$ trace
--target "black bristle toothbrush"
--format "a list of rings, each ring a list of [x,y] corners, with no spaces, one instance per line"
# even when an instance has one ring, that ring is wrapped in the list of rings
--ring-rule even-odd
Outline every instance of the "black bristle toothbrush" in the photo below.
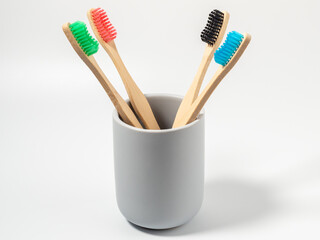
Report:
[[[210,64],[216,50],[219,46],[223,38],[228,24],[229,18],[229,13],[225,11],[222,12],[216,9],[212,11],[209,15],[207,23],[205,27],[201,33],[201,38],[203,42],[207,43],[200,65],[192,83],[182,101],[177,112],[174,123],[179,122],[183,116],[190,107],[197,97],[199,93],[204,77]]]

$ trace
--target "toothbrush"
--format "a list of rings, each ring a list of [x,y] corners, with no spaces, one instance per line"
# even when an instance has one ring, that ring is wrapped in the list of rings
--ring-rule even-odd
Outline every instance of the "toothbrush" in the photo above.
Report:
[[[108,95],[118,112],[123,121],[128,124],[138,128],[142,128],[142,127],[135,115],[123,98],[119,94],[109,81],[99,66],[94,57],[93,54],[97,52],[99,43],[89,34],[86,25],[82,21],[78,21],[71,24],[66,22],[62,27],[62,28],[67,38],[76,52],[79,56],[90,69],[99,81]]]
[[[201,33],[201,38],[203,42],[207,43],[200,65],[192,83],[182,101],[177,112],[174,123],[179,122],[183,116],[198,96],[204,77],[210,64],[216,50],[219,46],[222,40],[226,30],[228,24],[229,18],[229,13],[225,11],[221,12],[218,10],[213,10],[209,15],[207,23],[205,27]]]
[[[182,120],[174,122],[173,128],[181,127],[195,120],[201,110],[206,102],[209,98],[212,93],[221,81],[226,75],[234,66],[237,62],[245,50],[251,39],[250,35],[246,33],[243,35],[235,31],[228,33],[228,34],[226,39],[222,46],[215,52],[214,57],[216,62],[221,65],[205,88],[202,92],[196,99],[188,110],[181,119]]]
[[[155,118],[151,108],[146,98],[134,81],[125,66],[119,54],[114,40],[117,34],[116,30],[110,22],[106,13],[103,9],[99,8],[94,9],[90,9],[87,14],[90,24],[95,35],[98,40],[102,46],[111,58],[121,77],[129,97],[131,103],[133,108],[145,127],[148,129],[155,129],[159,130],[160,128]]]

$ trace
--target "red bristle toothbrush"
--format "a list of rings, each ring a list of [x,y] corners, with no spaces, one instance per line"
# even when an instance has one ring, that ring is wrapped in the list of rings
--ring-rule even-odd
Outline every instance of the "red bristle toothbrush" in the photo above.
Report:
[[[116,37],[117,33],[114,27],[110,22],[108,17],[106,13],[103,9],[99,8],[90,9],[87,14],[90,24],[95,35],[97,39],[108,54],[112,60],[118,71],[121,77],[129,97],[131,103],[133,108],[145,127],[145,128],[150,129],[155,129],[159,130],[160,128],[155,118],[151,108],[146,98],[142,92],[136,84],[130,75],[123,62],[119,54],[114,41]]]

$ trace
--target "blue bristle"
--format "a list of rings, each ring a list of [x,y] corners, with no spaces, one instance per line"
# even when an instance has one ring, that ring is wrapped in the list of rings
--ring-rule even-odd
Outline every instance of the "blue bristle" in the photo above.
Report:
[[[234,54],[237,50],[241,43],[244,37],[243,35],[235,31],[231,31],[233,32],[229,32],[227,36],[225,41],[219,49],[215,51],[214,57],[215,61],[219,64],[223,66],[224,66],[230,61]]]

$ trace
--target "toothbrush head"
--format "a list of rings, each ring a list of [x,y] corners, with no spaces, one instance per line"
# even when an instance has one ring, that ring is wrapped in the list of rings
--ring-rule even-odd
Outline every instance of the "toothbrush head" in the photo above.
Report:
[[[244,38],[245,37],[241,34],[235,31],[231,31],[233,32],[229,32],[224,43],[223,43],[221,47],[217,50],[216,51],[214,55],[215,62],[223,66],[225,66],[232,58],[237,51],[242,42]]]
[[[216,41],[218,37],[223,24],[224,23],[225,13],[215,9],[209,15],[207,23],[205,27],[201,33],[201,38],[203,42],[205,42],[210,45],[213,45]]]
[[[80,21],[77,21],[69,25],[70,30],[75,39],[82,50],[87,56],[89,56],[97,52],[98,50],[99,43],[91,36],[87,29],[86,24]]]
[[[115,39],[117,35],[116,29],[114,27],[111,23],[106,13],[103,9],[99,8],[97,8],[90,10],[92,19],[92,20],[96,28],[99,33],[100,37],[106,42],[107,42],[111,41]]]

